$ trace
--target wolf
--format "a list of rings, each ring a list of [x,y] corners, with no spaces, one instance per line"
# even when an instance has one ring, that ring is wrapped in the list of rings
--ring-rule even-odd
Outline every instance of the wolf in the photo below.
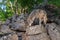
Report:
[[[34,9],[28,17],[27,20],[28,26],[32,26],[31,25],[36,17],[37,18],[39,19],[39,24],[41,24],[43,22],[45,25],[48,19],[47,18],[47,14],[45,10],[39,9],[35,9],[35,11]]]

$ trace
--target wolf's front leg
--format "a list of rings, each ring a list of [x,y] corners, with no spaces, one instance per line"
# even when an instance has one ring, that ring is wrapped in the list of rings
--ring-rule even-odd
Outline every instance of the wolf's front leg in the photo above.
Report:
[[[39,20],[39,25],[41,25],[42,24],[42,20],[40,18]]]

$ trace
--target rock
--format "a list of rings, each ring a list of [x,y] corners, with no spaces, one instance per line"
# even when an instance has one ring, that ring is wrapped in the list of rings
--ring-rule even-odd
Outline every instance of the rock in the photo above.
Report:
[[[25,35],[26,39],[27,40],[50,40],[50,39],[45,28],[43,28],[45,27],[40,25],[36,25],[34,26],[28,27],[26,30],[26,35],[25,33],[26,37]]]
[[[7,35],[5,37],[5,35],[1,37],[0,36],[0,40],[18,40],[18,36],[15,34],[11,34]]]
[[[52,24],[47,24],[46,28],[47,28],[49,36],[50,36],[51,40],[60,40],[60,27],[54,23],[50,23]]]
[[[0,33],[2,32],[3,33],[9,33],[14,32],[9,28],[10,27],[4,24],[1,26]]]
[[[18,36],[15,34],[14,34],[11,36],[11,40],[18,40]]]
[[[36,25],[34,26],[33,26],[26,28],[26,34],[28,35],[32,35],[42,33],[46,33],[46,29],[42,26],[40,25]]]
[[[59,26],[60,24],[60,19],[58,18],[56,18],[55,21],[56,21]]]
[[[50,40],[47,34],[46,33],[43,33],[39,34],[31,36],[26,36],[26,40]]]
[[[22,22],[18,21],[20,22],[15,22],[11,24],[11,29],[14,30],[25,31],[26,29],[25,28],[25,24],[23,20],[20,21]]]
[[[10,24],[10,20],[7,19],[5,23],[5,25],[9,25]]]
[[[24,15],[22,14],[20,15],[16,18],[16,21],[11,23],[11,25],[10,25],[12,30],[14,30],[25,31],[26,30],[25,27],[24,19]]]
[[[22,33],[22,40],[26,40],[26,33]]]

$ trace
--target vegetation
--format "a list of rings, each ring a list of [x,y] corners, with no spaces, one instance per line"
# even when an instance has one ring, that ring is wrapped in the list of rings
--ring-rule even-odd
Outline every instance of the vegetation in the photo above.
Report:
[[[28,13],[30,13],[30,12],[33,8],[35,5],[39,5],[39,4],[43,3],[44,0],[2,0],[2,2],[0,2],[0,21],[4,21],[8,18],[12,16],[13,16],[13,14]],[[58,7],[60,7],[60,3],[59,5],[60,1],[60,0],[48,0],[48,4],[53,4],[57,6]]]

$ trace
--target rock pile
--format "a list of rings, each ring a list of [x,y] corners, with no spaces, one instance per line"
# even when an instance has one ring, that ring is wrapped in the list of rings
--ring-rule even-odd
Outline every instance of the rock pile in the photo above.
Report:
[[[0,29],[0,40],[60,40],[60,26],[59,28],[60,25],[58,25],[57,26],[56,22],[59,22],[58,24],[60,23],[60,21],[56,19],[56,21],[55,23],[54,19],[52,22],[46,22],[48,23],[44,25],[42,22],[40,26],[39,21],[39,19],[35,20],[37,19],[33,20],[32,19],[32,24],[29,26],[26,26],[26,24],[28,25],[26,19],[28,18],[27,14],[26,16],[24,16],[23,12],[21,15],[15,15],[12,17],[6,20],[7,21],[3,24],[1,24]],[[51,21],[54,17],[50,20]],[[50,19],[49,16],[48,18]],[[38,11],[38,10],[37,9],[37,11]],[[38,15],[37,14],[37,16],[38,16]],[[34,18],[34,17],[33,16],[33,18]],[[26,20],[26,23],[25,22]],[[37,24],[37,22],[38,22],[38,23]]]
[[[16,15],[12,16],[12,18],[7,19],[5,23],[0,26],[1,27],[0,30],[0,40],[19,40],[18,37],[19,36],[22,36],[22,34],[20,33],[20,35],[18,35],[18,32],[24,32],[25,32],[25,26],[24,19],[24,15],[22,14],[20,15]],[[21,37],[20,39],[22,39]],[[16,31],[17,31],[17,32],[16,33]]]

